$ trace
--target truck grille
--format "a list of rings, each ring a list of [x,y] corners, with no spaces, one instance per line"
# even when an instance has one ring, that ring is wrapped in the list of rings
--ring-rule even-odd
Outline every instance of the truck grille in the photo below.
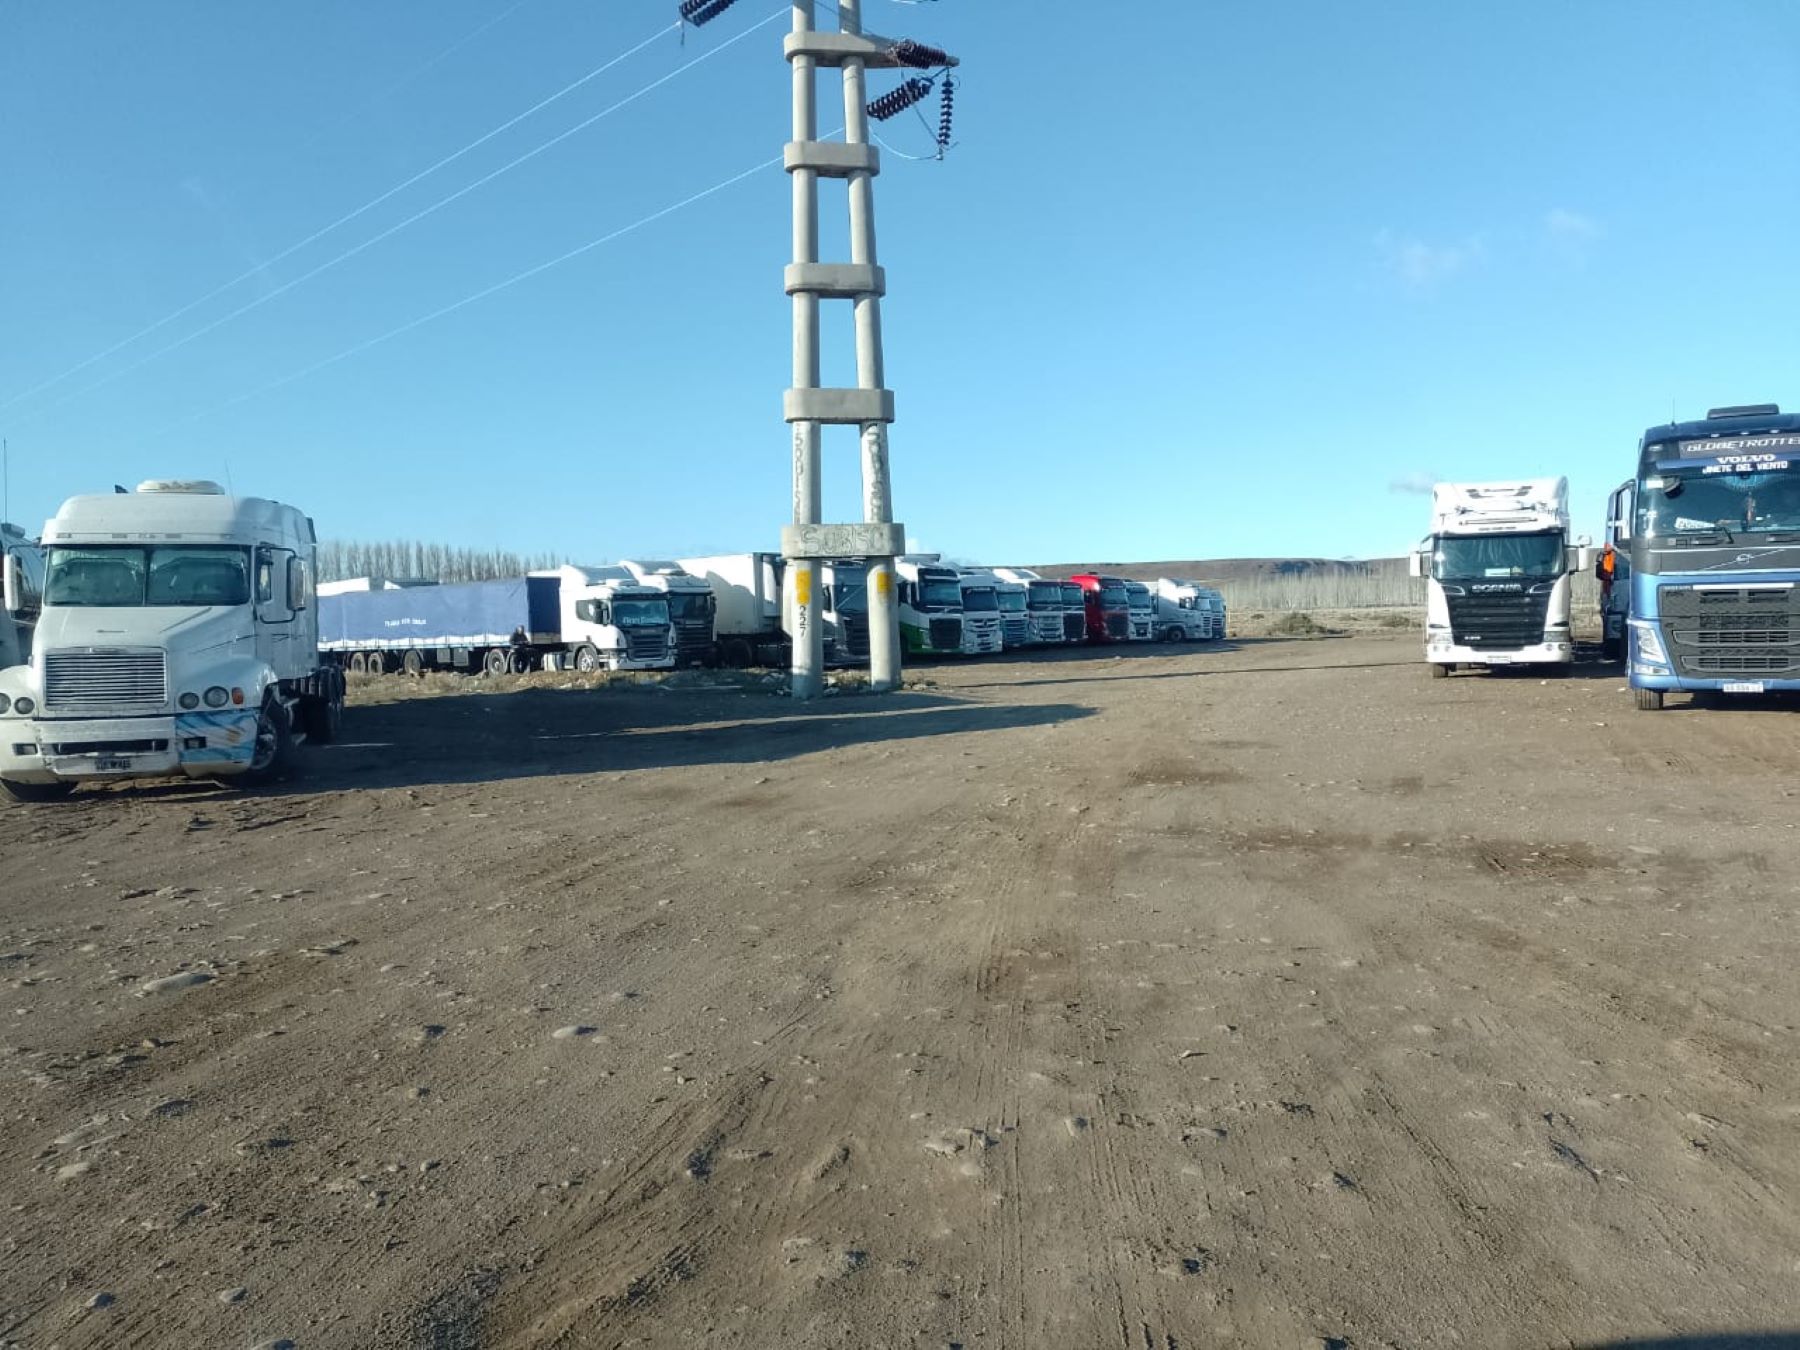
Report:
[[[1446,600],[1454,643],[1477,650],[1505,650],[1541,645],[1545,640],[1545,624],[1550,594],[1550,587],[1538,592],[1525,591],[1493,594],[1462,594],[1446,591]]]
[[[1128,639],[1130,623],[1127,615],[1107,615],[1105,621],[1105,629],[1108,636],[1114,639]]]
[[[1063,619],[1063,636],[1065,641],[1074,642],[1082,640],[1086,633],[1086,623],[1085,616],[1080,614],[1064,614]]]
[[[960,619],[952,618],[934,618],[929,621],[929,639],[933,650],[956,651],[960,649],[962,637],[962,623]]]
[[[627,628],[625,632],[627,656],[634,661],[665,659],[668,655],[668,640],[666,632],[660,629]]]
[[[1779,675],[1800,669],[1800,591],[1790,588],[1756,588],[1700,589],[1689,586],[1670,586],[1658,590],[1660,624],[1665,644],[1677,674],[1713,679],[1738,674]]]
[[[867,658],[870,652],[870,633],[868,620],[864,617],[841,617],[840,622],[844,650],[848,656],[858,658]]]
[[[1031,640],[1031,626],[1028,617],[1020,616],[1015,618],[1010,616],[1003,620],[1003,634],[1005,642],[1010,645],[1023,645]]]
[[[161,711],[167,704],[165,652],[158,650],[90,650],[86,651],[52,651],[45,654],[45,711],[55,713]]]
[[[709,652],[712,644],[712,623],[708,620],[689,620],[677,622],[677,652],[685,658],[703,656]]]

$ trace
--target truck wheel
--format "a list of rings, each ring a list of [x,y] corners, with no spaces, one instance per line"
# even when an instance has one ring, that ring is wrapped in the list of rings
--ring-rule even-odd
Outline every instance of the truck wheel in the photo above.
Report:
[[[1622,659],[1622,644],[1619,638],[1608,638],[1602,640],[1600,652],[1600,660],[1605,663],[1616,663]]]
[[[239,786],[256,787],[273,783],[286,774],[291,763],[294,748],[287,709],[272,697],[264,703],[257,726],[255,747],[250,766],[232,780]]]
[[[505,648],[491,648],[482,655],[482,671],[485,677],[493,678],[507,673],[510,663],[510,654]]]
[[[510,651],[507,655],[507,673],[518,674],[526,673],[530,668],[530,658],[526,653],[518,651]]]
[[[1451,674],[1451,668],[1448,664],[1440,663],[1429,663],[1430,677],[1435,679],[1446,678]]]
[[[593,673],[601,670],[601,662],[598,650],[591,644],[583,643],[578,646],[574,653],[573,664],[576,671],[583,673]]]
[[[734,669],[747,669],[753,664],[754,654],[749,643],[740,638],[727,641],[722,650],[722,656],[725,666]]]
[[[368,657],[363,653],[358,652],[349,657],[349,669],[351,673],[361,675],[367,674],[369,667]]]
[[[307,741],[312,744],[331,744],[340,738],[343,707],[342,691],[338,690],[327,696],[305,699],[301,705],[301,722]]]
[[[1664,691],[1655,689],[1633,688],[1634,705],[1638,710],[1649,711],[1661,710],[1664,706]]]
[[[48,803],[64,799],[74,792],[77,785],[72,782],[60,781],[48,783],[27,783],[0,779],[0,790],[20,803]]]
[[[408,649],[401,659],[401,671],[408,677],[418,678],[423,674],[424,666],[422,653],[415,649]]]

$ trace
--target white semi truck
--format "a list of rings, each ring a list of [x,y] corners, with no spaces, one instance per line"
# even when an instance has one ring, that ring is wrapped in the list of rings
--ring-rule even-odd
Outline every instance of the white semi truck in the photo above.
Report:
[[[1208,641],[1215,637],[1215,624],[1213,612],[1201,587],[1193,582],[1160,577],[1150,590],[1155,608],[1154,627],[1156,635],[1165,642]]]
[[[1540,665],[1564,673],[1572,663],[1574,650],[1570,626],[1571,574],[1592,567],[1593,551],[1587,538],[1571,541],[1567,478],[1558,477],[1475,483],[1440,483],[1433,490],[1432,532],[1411,556],[1411,574],[1428,579],[1426,658],[1433,677],[1447,676],[1458,666]]]
[[[958,569],[957,576],[961,591],[963,613],[962,652],[967,655],[993,654],[1004,650],[1004,641],[999,593],[1000,581],[990,572]]]
[[[342,674],[319,656],[313,582],[315,538],[311,521],[293,506],[257,498],[231,496],[214,483],[152,480],[132,492],[71,497],[44,526],[45,582],[30,664],[0,671],[0,787],[23,801],[51,801],[86,781],[181,774],[258,785],[282,774],[297,740],[329,741],[339,733],[344,688]],[[9,574],[8,605],[22,594]]]
[[[712,589],[704,579],[693,575],[676,562],[668,560],[627,560],[617,564],[637,583],[666,595],[676,636],[676,665],[703,665],[712,660],[714,645],[714,622],[717,603]]]
[[[1130,641],[1151,641],[1155,635],[1156,607],[1149,587],[1145,583],[1127,579],[1126,584],[1130,623]]]
[[[41,550],[18,526],[0,523],[0,561],[5,567],[5,613],[0,615],[0,670],[25,663],[30,659],[31,639],[41,604],[43,562]]]
[[[1072,639],[1065,630],[1064,617],[1063,583],[1043,578],[1032,569],[1015,567],[994,568],[995,575],[1004,581],[1024,585],[1026,592],[1026,616],[1030,634],[1029,643],[1036,645],[1059,645]]]

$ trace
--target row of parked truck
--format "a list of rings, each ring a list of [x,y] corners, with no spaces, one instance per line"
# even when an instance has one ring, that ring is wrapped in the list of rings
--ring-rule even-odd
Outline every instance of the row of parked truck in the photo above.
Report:
[[[1638,440],[1636,472],[1607,497],[1604,548],[1597,557],[1587,538],[1571,539],[1566,478],[1436,486],[1432,532],[1413,554],[1414,573],[1428,578],[1426,658],[1435,677],[1460,666],[1535,665],[1564,671],[1575,658],[1570,622],[1572,577],[1593,567],[1601,584],[1602,660],[1623,661],[1637,708],[1659,710],[1670,692],[1725,696],[1800,691],[1800,417],[1769,403],[1715,408],[1703,419],[1652,426]]]
[[[784,666],[790,657],[791,599],[780,554],[750,553],[553,569],[493,582],[433,584],[369,578],[318,584],[313,521],[295,507],[257,498],[237,498],[210,482],[153,479],[135,490],[70,498],[34,540],[13,526],[3,527],[5,621],[0,622],[0,786],[16,797],[41,800],[62,795],[84,780],[178,773],[253,783],[278,776],[298,741],[328,742],[338,734],[348,674],[448,670],[497,674],[530,669],[653,670],[685,665]],[[1025,568],[958,568],[931,554],[900,559],[897,598],[904,650],[915,656],[970,655],[1078,642],[1211,641],[1223,638],[1228,614],[1217,590],[1165,578],[1151,585],[1094,572],[1052,580]],[[870,654],[866,564],[847,558],[822,569],[828,659],[848,666]]]

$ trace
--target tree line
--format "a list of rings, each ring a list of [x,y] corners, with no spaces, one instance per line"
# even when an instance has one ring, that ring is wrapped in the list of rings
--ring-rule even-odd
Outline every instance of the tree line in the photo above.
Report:
[[[414,540],[372,541],[325,540],[317,546],[316,564],[320,581],[333,581],[364,577],[456,583],[517,577],[528,571],[558,567],[566,560],[552,553],[523,554],[497,549],[475,549]]]

